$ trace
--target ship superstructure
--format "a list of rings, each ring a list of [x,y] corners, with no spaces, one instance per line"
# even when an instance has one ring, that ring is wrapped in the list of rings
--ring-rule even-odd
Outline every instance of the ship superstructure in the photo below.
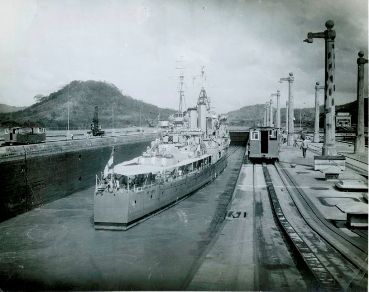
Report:
[[[227,165],[227,151],[230,141],[226,123],[226,117],[218,115],[210,110],[210,103],[205,88],[202,86],[196,107],[188,108],[185,112],[181,111],[181,101],[178,113],[173,116],[170,123],[162,123],[163,127],[159,138],[152,142],[145,152],[140,156],[128,161],[114,165],[113,160],[113,153],[101,177],[97,177],[94,198],[94,224],[96,229],[112,229],[125,230],[151,215],[183,198],[217,177]],[[183,92],[181,86],[180,99],[183,100]]]

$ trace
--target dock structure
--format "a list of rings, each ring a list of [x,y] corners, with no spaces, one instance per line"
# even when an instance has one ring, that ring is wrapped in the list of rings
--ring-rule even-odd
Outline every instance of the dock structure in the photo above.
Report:
[[[235,145],[246,146],[247,143],[249,138],[249,128],[247,127],[230,127],[229,131],[232,145]]]
[[[0,167],[2,174],[0,181],[4,192],[0,199],[0,221],[4,220],[25,212],[49,202],[62,198],[89,186],[95,182],[95,176],[105,165],[113,146],[116,150],[118,159],[124,155],[128,158],[132,158],[142,152],[158,134],[153,132],[141,133],[136,132],[117,136],[79,138],[74,140],[63,140],[39,144],[19,146],[6,146],[0,148]]]

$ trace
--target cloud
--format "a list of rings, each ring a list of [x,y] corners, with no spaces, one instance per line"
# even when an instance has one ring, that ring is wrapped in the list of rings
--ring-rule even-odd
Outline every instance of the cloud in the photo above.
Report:
[[[177,61],[182,59],[185,67],[186,97],[188,107],[195,102],[200,87],[199,76],[201,66],[205,66],[207,73],[207,89],[216,110],[224,112],[249,104],[264,103],[277,88],[281,89],[283,104],[287,94],[287,84],[278,83],[279,78],[293,71],[295,75],[294,91],[296,106],[313,105],[314,85],[316,81],[324,81],[324,40],[314,40],[313,45],[301,42],[309,31],[323,31],[326,19],[334,19],[337,33],[336,44],[336,102],[341,103],[356,97],[356,59],[359,48],[367,52],[368,34],[368,1],[356,0],[350,1],[340,0],[282,1],[262,0],[224,1],[197,0],[189,1],[147,1],[119,1],[111,0],[73,1],[1,0],[0,5],[0,74],[5,77],[0,80],[0,102],[16,105],[30,105],[35,94],[48,94],[71,80],[104,80],[114,83],[125,93],[156,105],[176,108],[178,103],[178,78]]]

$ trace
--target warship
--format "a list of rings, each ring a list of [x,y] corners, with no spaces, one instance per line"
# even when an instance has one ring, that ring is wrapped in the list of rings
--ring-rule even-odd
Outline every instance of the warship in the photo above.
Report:
[[[224,169],[227,165],[227,152],[230,142],[229,134],[226,123],[226,116],[216,114],[210,107],[210,100],[203,85],[201,89],[196,106],[183,111],[183,73],[180,77],[180,104],[178,112],[167,121],[160,122],[161,129],[159,137],[155,139],[142,155],[131,160],[114,165],[114,150],[104,170],[100,175],[96,175],[96,184],[94,196],[94,229],[126,230],[156,213],[165,210],[216,178]]]

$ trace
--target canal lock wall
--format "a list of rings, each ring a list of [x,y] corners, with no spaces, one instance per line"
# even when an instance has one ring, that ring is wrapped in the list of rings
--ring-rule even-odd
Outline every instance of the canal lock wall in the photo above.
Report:
[[[116,137],[106,137],[41,144],[18,146],[1,147],[0,158],[0,183],[1,187],[0,198],[0,222],[44,204],[64,197],[78,191],[94,185],[96,177],[104,168],[112,152],[112,146],[114,146],[114,164],[139,156],[156,137],[155,133],[128,136]]]

